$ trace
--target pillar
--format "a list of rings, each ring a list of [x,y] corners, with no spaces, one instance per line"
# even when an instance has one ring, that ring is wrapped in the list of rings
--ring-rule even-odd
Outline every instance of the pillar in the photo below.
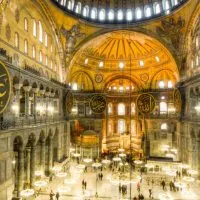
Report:
[[[22,84],[15,84],[14,86],[16,94],[14,95],[16,96],[15,100],[16,102],[15,103],[18,108],[18,112],[16,113],[15,114],[16,117],[19,117],[20,113],[20,89],[22,86]]]
[[[26,148],[26,160],[27,158],[26,167],[26,181],[29,186],[30,184],[30,164],[31,158],[30,157],[31,149],[30,148]]]
[[[18,154],[18,181],[17,194],[18,198],[20,195],[21,190],[23,190],[24,176],[24,152],[23,148],[20,148]]]
[[[29,92],[31,88],[31,86],[24,86],[23,89],[24,87],[25,95],[25,116],[28,117],[29,115]]]
[[[34,93],[33,99],[34,97],[33,102],[33,107],[34,105],[33,114],[35,120],[37,117],[37,109],[36,111],[37,105],[37,94],[39,89],[38,88],[34,88],[32,89]]]
[[[35,166],[36,154],[36,150],[35,152],[36,147],[34,146],[32,146],[31,149],[31,155],[30,170],[30,187],[33,188],[34,187],[35,177]]]
[[[48,153],[48,173],[50,173],[53,165],[53,143],[52,139],[54,138],[50,137],[49,136],[49,140]]]
[[[41,171],[45,172],[45,140],[41,140],[41,150],[40,154],[41,152],[40,159],[41,157],[40,161],[40,165]]]

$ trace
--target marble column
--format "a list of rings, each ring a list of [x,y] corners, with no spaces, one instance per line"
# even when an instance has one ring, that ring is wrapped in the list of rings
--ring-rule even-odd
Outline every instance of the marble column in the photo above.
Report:
[[[53,143],[52,139],[54,138],[50,137],[49,136],[49,140],[48,153],[48,173],[50,174],[53,164]]]
[[[34,187],[35,177],[35,168],[36,154],[36,148],[37,147],[33,146],[31,148],[31,155],[30,170],[30,187],[33,188]]]
[[[17,192],[17,196],[20,196],[20,191],[23,190],[24,182],[24,150],[21,148],[20,147],[18,154],[18,185]]]
[[[22,84],[16,84],[14,85],[15,91],[15,96],[16,96],[15,100],[16,102],[15,103],[18,108],[18,112],[15,113],[15,116],[18,117],[19,117],[20,113],[20,89],[22,86]]]
[[[23,89],[24,87],[25,95],[25,116],[28,117],[29,115],[29,94],[31,87],[32,86],[24,86]]]
[[[45,172],[45,146],[46,148],[45,144],[45,140],[41,140],[41,145],[40,160],[40,167],[42,172]]]
[[[37,117],[37,109],[36,111],[37,105],[37,94],[39,90],[39,88],[34,88],[32,89],[34,93],[34,98],[33,96],[34,100],[33,98],[33,104],[34,108],[33,109],[33,115],[35,120]]]
[[[31,158],[30,157],[31,149],[30,148],[26,148],[26,181],[29,186],[30,184],[30,164]]]

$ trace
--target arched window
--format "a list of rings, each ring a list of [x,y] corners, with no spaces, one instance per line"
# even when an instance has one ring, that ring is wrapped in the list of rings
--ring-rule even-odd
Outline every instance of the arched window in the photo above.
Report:
[[[119,134],[123,134],[124,133],[126,129],[125,128],[125,120],[123,119],[119,119],[118,122],[118,132]]]
[[[24,53],[27,54],[28,54],[28,42],[25,38],[24,43]]]
[[[41,21],[39,21],[39,41],[42,42],[43,42],[43,30]]]
[[[91,13],[91,17],[92,19],[96,19],[97,17],[97,9],[96,8],[92,8]]]
[[[161,8],[159,3],[156,2],[154,5],[154,12],[155,14],[159,14],[161,12]]]
[[[136,19],[141,19],[142,17],[142,12],[140,8],[137,8],[136,11]]]
[[[164,3],[163,6],[165,10],[169,10],[170,8],[170,4],[169,0],[166,0],[162,2]]]
[[[167,103],[165,102],[160,102],[160,114],[166,114],[167,112]]]
[[[118,106],[118,115],[125,115],[125,104],[123,103],[119,103]]]
[[[43,58],[42,51],[40,51],[39,54],[39,62],[43,63],[41,62],[43,62]]]
[[[37,24],[35,18],[33,21],[33,36],[36,37],[37,35]]]
[[[196,67],[200,66],[199,65],[199,58],[197,54],[196,59]]]
[[[124,87],[122,86],[119,87],[119,92],[123,92],[124,91]]]
[[[104,21],[105,19],[105,9],[101,9],[99,13],[99,19],[100,21]]]
[[[173,6],[176,6],[178,4],[178,0],[172,0]]]
[[[73,83],[72,86],[72,90],[78,90],[78,86],[77,83]]]
[[[167,130],[167,123],[162,123],[160,129],[163,130]]]
[[[79,14],[81,13],[81,2],[78,2],[78,3],[75,8],[75,12]]]
[[[113,124],[112,120],[109,120],[108,123],[108,134],[110,137],[113,133]]]
[[[135,103],[133,103],[135,102],[131,103],[131,114],[134,115],[135,115]]]
[[[146,7],[145,11],[145,15],[146,17],[150,17],[152,15],[151,10],[152,9],[148,6],[149,7]]]
[[[36,56],[36,50],[34,44],[32,47],[32,56],[35,60]]]
[[[131,120],[131,127],[130,128],[132,137],[134,135],[136,135],[136,125],[135,120]]]
[[[109,21],[114,20],[114,12],[111,8],[111,10],[109,10],[108,15],[108,20],[111,20]]]
[[[48,66],[48,56],[46,54],[45,61],[45,65]]]
[[[160,82],[159,80],[158,86],[161,90],[162,89],[165,87],[165,84],[163,80],[161,80]]]
[[[133,18],[133,14],[131,10],[132,9],[128,9],[126,15],[126,17],[127,21],[131,21]]]
[[[53,69],[53,61],[51,59],[50,64],[50,68]]]
[[[198,49],[199,43],[199,37],[197,35],[196,40],[196,46]]]
[[[15,36],[15,47],[18,48],[19,48],[19,35],[16,31]]]
[[[24,30],[27,31],[28,31],[28,22],[27,18],[24,18]]]
[[[168,83],[168,88],[172,88],[173,86],[173,84],[171,80],[169,80]]]
[[[45,47],[48,47],[48,35],[45,31]]]
[[[67,6],[68,10],[72,10],[72,2],[70,1],[69,0]]]
[[[84,17],[88,17],[89,13],[89,6],[85,5],[87,6],[84,6],[83,11],[83,15]]]
[[[118,10],[117,17],[117,18],[119,21],[123,20],[123,11],[122,10]]]
[[[65,6],[66,2],[66,0],[61,0],[60,3],[60,5]]]
[[[108,114],[112,114],[113,110],[113,106],[112,103],[109,103],[108,106]]]

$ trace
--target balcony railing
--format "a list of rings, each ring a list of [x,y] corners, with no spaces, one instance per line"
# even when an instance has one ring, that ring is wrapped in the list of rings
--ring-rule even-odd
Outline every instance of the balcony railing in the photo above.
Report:
[[[64,120],[64,118],[62,117],[41,118],[43,117],[35,119],[33,118],[29,118],[25,119],[27,118],[16,119],[8,120],[4,120],[0,122],[0,130],[14,129],[19,128],[32,127],[38,125],[36,126],[40,125],[53,123],[58,122]]]

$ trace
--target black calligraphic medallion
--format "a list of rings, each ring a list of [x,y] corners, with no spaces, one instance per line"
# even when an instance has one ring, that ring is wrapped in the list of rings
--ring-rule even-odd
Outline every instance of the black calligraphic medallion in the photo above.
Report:
[[[106,108],[106,99],[101,95],[96,95],[92,96],[92,97],[90,101],[90,106],[92,111],[97,114],[101,114]]]
[[[10,76],[8,71],[5,66],[1,61],[0,64],[0,113],[3,113],[7,106],[10,98],[11,92],[11,87]]]
[[[143,114],[148,114],[152,112],[154,110],[155,106],[155,101],[154,97],[151,94],[145,93],[141,94],[137,99],[137,106],[138,112],[142,113]]]
[[[74,97],[72,93],[70,91],[66,96],[66,102],[65,100],[66,104],[66,109],[67,113],[71,113],[71,112],[73,105]]]

